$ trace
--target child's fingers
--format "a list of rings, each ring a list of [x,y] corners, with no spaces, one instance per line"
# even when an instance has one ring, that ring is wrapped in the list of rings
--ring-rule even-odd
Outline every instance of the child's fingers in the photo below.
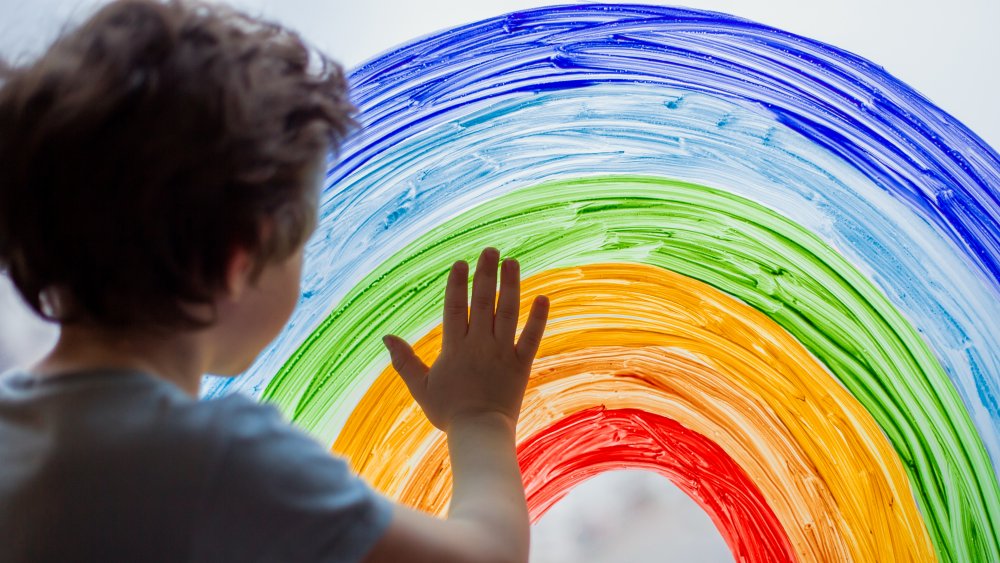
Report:
[[[497,305],[493,331],[498,341],[512,345],[516,329],[520,305],[520,274],[519,265],[516,260],[505,260],[501,266],[499,296]]]
[[[497,283],[497,267],[499,259],[499,251],[494,248],[486,248],[481,254],[475,271],[472,292],[469,323],[469,333],[488,334],[492,333],[493,325]]]
[[[516,345],[516,351],[519,358],[523,361],[533,361],[541,342],[547,320],[549,309],[549,301],[547,297],[543,296],[539,296],[533,301],[529,315],[524,328],[520,336]]]
[[[412,348],[405,340],[393,335],[386,335],[382,340],[389,352],[393,366],[415,398],[422,389],[429,369],[415,353]]]
[[[468,329],[468,264],[462,260],[453,265],[446,285],[443,321],[443,339],[446,343],[465,336]]]

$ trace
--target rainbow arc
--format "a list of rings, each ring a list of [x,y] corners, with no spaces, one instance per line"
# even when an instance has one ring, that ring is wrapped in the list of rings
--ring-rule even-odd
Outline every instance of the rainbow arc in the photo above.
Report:
[[[530,10],[444,31],[383,54],[352,72],[351,83],[364,125],[331,164],[321,199],[321,227],[309,244],[303,296],[291,324],[239,385],[276,404],[389,496],[435,513],[446,510],[449,488],[446,448],[394,374],[379,340],[387,332],[407,337],[428,362],[440,351],[440,312],[448,267],[491,244],[523,262],[525,307],[537,293],[551,296],[551,321],[526,394],[518,447],[532,517],[537,518],[579,481],[609,468],[645,468],[668,477],[707,510],[738,559],[757,561],[1000,560],[1000,438],[1000,155],[953,118],[867,60],[814,41],[723,14],[651,6],[586,4]]]

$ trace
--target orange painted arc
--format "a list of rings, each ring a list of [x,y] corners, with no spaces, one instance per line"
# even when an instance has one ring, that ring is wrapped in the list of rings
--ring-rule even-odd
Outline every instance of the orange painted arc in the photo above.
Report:
[[[649,265],[611,263],[545,271],[525,279],[522,286],[522,319],[534,295],[547,294],[551,301],[550,322],[530,380],[519,426],[519,440],[536,433],[562,418],[599,405],[612,409],[639,409],[671,419],[717,443],[755,483],[784,528],[800,561],[933,561],[937,560],[899,458],[873,419],[839,382],[784,329],[755,309],[699,281]],[[443,436],[427,423],[392,368],[388,365],[355,408],[333,447],[379,490],[412,506],[437,514],[445,512],[449,498],[450,476]],[[423,360],[430,362],[440,350],[441,329],[438,325],[413,345]]]

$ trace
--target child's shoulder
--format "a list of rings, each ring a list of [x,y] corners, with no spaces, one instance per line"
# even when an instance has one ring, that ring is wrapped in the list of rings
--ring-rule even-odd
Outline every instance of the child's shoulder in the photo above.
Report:
[[[140,371],[126,370],[89,370],[61,375],[40,377],[21,372],[11,372],[0,377],[0,432],[16,438],[36,442],[35,447],[55,450],[49,454],[113,450],[127,447],[132,451],[166,451],[176,455],[187,451],[204,454],[206,463],[213,461],[212,450],[224,450],[243,440],[254,440],[295,431],[289,428],[276,409],[236,394],[211,400],[194,400],[171,383]],[[183,457],[193,461],[197,454]]]
[[[68,545],[83,545],[98,541],[109,523],[117,523],[116,536],[128,535],[130,541],[116,545],[126,550],[135,542],[139,553],[150,553],[151,544],[162,545],[168,560],[191,559],[191,553],[172,552],[179,544],[209,558],[255,558],[268,549],[288,548],[295,544],[314,559],[331,546],[310,535],[321,529],[341,531],[339,551],[361,557],[388,524],[392,507],[351,474],[345,462],[285,421],[276,408],[236,395],[207,400],[194,400],[166,382],[149,375],[130,372],[96,372],[41,378],[15,372],[0,377],[0,498],[0,533],[75,528],[96,535],[70,539]],[[275,528],[281,530],[289,543],[269,541]],[[116,550],[114,557],[130,554]]]
[[[139,470],[147,474],[161,461],[169,461],[175,470],[182,464],[202,466],[193,470],[207,471],[217,457],[212,451],[224,449],[234,431],[235,419],[269,418],[268,409],[256,408],[250,400],[234,397],[207,402],[192,399],[168,382],[138,371],[114,370],[90,370],[51,376],[36,376],[22,372],[11,372],[0,378],[0,436],[5,444],[21,451],[26,459],[35,459],[84,472],[89,464],[100,464],[105,472]]]

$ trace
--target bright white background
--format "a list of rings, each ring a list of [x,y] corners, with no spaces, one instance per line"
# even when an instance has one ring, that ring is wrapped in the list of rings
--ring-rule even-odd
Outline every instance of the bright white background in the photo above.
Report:
[[[996,148],[1000,148],[1000,74],[997,61],[1000,50],[1000,0],[840,0],[686,0],[669,4],[731,13],[841,47],[874,61],[952,114]],[[536,529],[532,560],[538,563],[559,561],[630,562],[671,560],[682,561],[715,561],[726,557],[727,551],[708,519],[692,502],[661,477],[638,473],[607,474],[583,485],[550,512]],[[237,0],[231,2],[250,12],[278,20],[302,33],[309,41],[350,67],[401,43],[435,31],[524,8],[564,3],[526,0]],[[82,19],[100,0],[0,0],[0,55],[16,61],[36,54],[56,35],[64,21]],[[55,330],[32,319],[13,295],[6,280],[0,276],[0,370],[29,363],[51,345]]]

